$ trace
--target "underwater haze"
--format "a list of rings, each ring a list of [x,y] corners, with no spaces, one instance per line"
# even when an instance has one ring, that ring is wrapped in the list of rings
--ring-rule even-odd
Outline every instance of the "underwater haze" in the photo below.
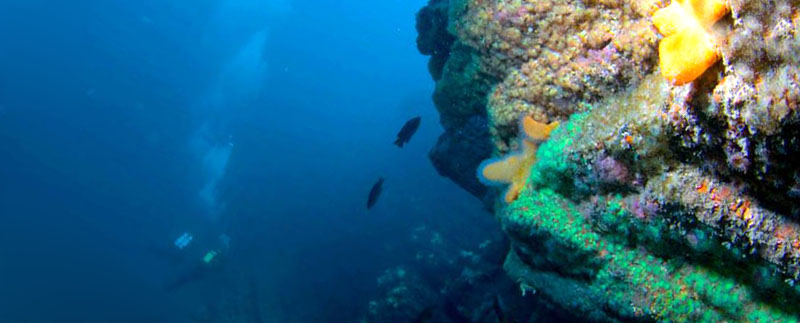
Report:
[[[415,13],[426,1],[159,0],[129,1],[10,1],[0,2],[0,322],[347,322],[364,317],[378,292],[380,275],[420,258],[419,245],[410,245],[420,231],[434,236],[426,239],[455,250],[472,248],[498,234],[498,226],[479,200],[438,174],[426,156],[443,129],[430,97],[434,84],[427,72],[427,59],[416,51]],[[418,133],[401,149],[393,145],[398,130],[415,115],[423,117]],[[386,179],[375,207],[366,209],[368,191],[379,177]],[[186,232],[193,238],[184,246],[176,240]]]

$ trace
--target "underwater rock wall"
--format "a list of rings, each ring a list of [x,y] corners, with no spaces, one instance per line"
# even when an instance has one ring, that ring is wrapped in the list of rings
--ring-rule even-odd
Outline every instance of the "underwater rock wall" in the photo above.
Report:
[[[515,139],[520,118],[530,114],[535,120],[545,123],[567,117],[573,113],[586,110],[587,105],[640,80],[652,67],[655,57],[656,34],[649,22],[648,13],[655,8],[656,0],[626,1],[576,1],[550,0],[528,1],[466,1],[466,11],[453,22],[459,39],[481,53],[483,70],[502,81],[491,90],[487,110],[491,122],[491,130],[495,145],[502,150],[508,150],[507,145],[516,145]]]
[[[429,70],[436,83],[433,100],[440,115],[440,121],[445,131],[430,152],[429,157],[440,174],[449,178],[476,197],[483,198],[487,192],[487,188],[480,183],[474,174],[481,161],[491,155],[492,149],[488,134],[486,110],[487,95],[491,87],[497,81],[491,76],[484,73],[480,65],[481,59],[475,50],[459,41],[449,29],[449,21],[457,17],[447,0],[432,0],[417,15],[418,47],[421,53],[432,56],[429,62]]]
[[[706,30],[719,60],[684,85],[672,85],[662,75],[658,56],[681,55],[658,45],[663,39],[650,17],[670,1],[450,0],[448,27],[456,39],[452,47],[470,47],[472,74],[448,72],[449,57],[436,89],[453,97],[473,97],[486,92],[485,103],[465,110],[436,102],[447,130],[449,121],[485,117],[494,154],[501,155],[518,148],[519,119],[527,115],[540,122],[560,121],[560,125],[540,147],[526,185],[514,203],[496,202],[494,209],[513,245],[503,268],[522,288],[539,292],[555,305],[593,321],[771,321],[796,322],[800,312],[800,174],[800,118],[797,111],[800,86],[797,61],[800,56],[800,1],[715,1],[727,7],[725,16]],[[438,85],[449,76],[470,84],[484,82],[490,90],[468,94]],[[676,1],[680,5],[711,3],[711,1]],[[455,134],[465,123],[453,122],[449,127]],[[438,158],[469,158],[455,154]]]

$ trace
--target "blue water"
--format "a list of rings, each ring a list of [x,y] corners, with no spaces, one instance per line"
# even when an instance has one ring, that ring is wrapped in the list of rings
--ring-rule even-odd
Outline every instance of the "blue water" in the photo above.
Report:
[[[186,322],[215,309],[224,310],[227,302],[238,295],[257,304],[264,321],[291,322],[350,321],[358,318],[375,295],[376,279],[385,269],[411,262],[416,251],[405,247],[413,229],[424,225],[449,235],[458,245],[483,240],[494,222],[477,200],[436,173],[426,156],[441,131],[430,97],[433,85],[426,67],[427,60],[415,48],[414,14],[425,0],[357,1],[226,0],[60,1],[12,0],[0,2],[0,322]],[[391,143],[404,121],[421,114],[421,128],[406,147],[399,149]],[[215,268],[195,277],[190,275],[207,249],[222,251]],[[383,193],[374,209],[366,211],[366,194],[380,176],[386,177]],[[195,238],[186,250],[177,250],[172,243],[183,232],[191,232]],[[228,247],[218,238],[223,234],[231,238]]]

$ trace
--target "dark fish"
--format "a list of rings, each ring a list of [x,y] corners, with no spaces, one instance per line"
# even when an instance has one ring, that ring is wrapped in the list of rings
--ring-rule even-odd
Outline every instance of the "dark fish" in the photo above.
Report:
[[[399,132],[396,140],[394,144],[402,148],[405,143],[409,142],[409,141],[418,128],[421,120],[420,116],[411,119],[406,122]]]
[[[373,186],[369,193],[367,205],[367,209],[370,209],[376,202],[382,190],[382,185],[385,179],[381,177]]]

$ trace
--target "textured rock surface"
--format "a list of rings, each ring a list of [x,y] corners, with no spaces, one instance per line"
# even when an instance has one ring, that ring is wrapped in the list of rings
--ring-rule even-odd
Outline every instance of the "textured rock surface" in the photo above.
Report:
[[[525,189],[514,204],[495,203],[495,210],[513,245],[503,268],[524,289],[536,290],[553,304],[588,319],[601,321],[650,320],[681,321],[798,321],[800,298],[800,173],[800,134],[798,60],[800,56],[800,1],[729,1],[730,13],[711,28],[721,59],[698,79],[681,87],[669,84],[660,74],[656,49],[660,37],[650,22],[651,13],[670,2],[648,1],[451,0],[448,31],[457,36],[453,46],[466,55],[449,58],[434,96],[446,130],[459,131],[475,116],[488,119],[488,139],[497,155],[517,148],[518,120],[526,114],[541,122],[559,120],[562,124],[540,148]],[[462,148],[457,155],[443,148],[438,154],[440,160],[468,160],[469,149]],[[485,92],[464,93],[476,84]],[[447,72],[452,59],[462,68]],[[464,97],[477,104],[454,104]],[[470,137],[469,142],[480,142],[480,138]]]
[[[483,197],[487,192],[487,188],[481,184],[475,174],[477,166],[492,153],[492,147],[489,140],[489,133],[486,118],[479,115],[475,115],[459,128],[448,131],[441,135],[429,154],[430,158],[438,172],[442,175],[455,180],[466,190],[477,197]]]
[[[418,31],[417,44],[418,50],[424,55],[431,56],[428,67],[430,73],[433,79],[437,81],[441,79],[444,66],[449,56],[450,48],[456,38],[447,31],[448,13],[448,0],[432,0],[427,6],[422,8],[417,14],[416,21],[416,30]]]
[[[655,58],[656,34],[649,22],[649,15],[655,8],[655,1],[580,1],[576,0],[500,1],[473,0],[468,3],[466,12],[455,21],[455,30],[461,40],[481,53],[483,71],[503,81],[491,91],[487,112],[492,122],[491,129],[497,146],[504,150],[509,138],[515,137],[518,120],[525,115],[532,115],[537,121],[546,122],[563,119],[576,112],[585,110],[587,105],[630,84],[634,84],[652,69]]]
[[[426,227],[418,227],[413,231],[411,240],[406,247],[419,250],[414,261],[405,265],[386,269],[377,280],[378,292],[375,298],[369,302],[366,313],[359,322],[464,322],[485,323],[508,322],[545,322],[549,321],[574,322],[579,318],[569,313],[557,313],[542,296],[534,293],[521,293],[518,285],[503,273],[502,260],[509,243],[499,231],[490,233],[490,239],[470,248],[459,247],[455,236],[453,240]],[[500,312],[495,309],[495,301]]]
[[[445,131],[428,155],[439,173],[449,178],[476,197],[483,198],[488,190],[475,177],[476,170],[481,161],[490,156],[492,148],[488,134],[486,118],[486,99],[488,91],[496,81],[493,77],[482,72],[481,61],[475,50],[455,40],[453,34],[447,31],[449,18],[454,10],[448,5],[448,1],[431,0],[428,6],[422,9],[417,15],[418,47],[421,53],[431,56],[429,67],[433,78],[437,80],[433,99],[440,116],[440,121]]]

